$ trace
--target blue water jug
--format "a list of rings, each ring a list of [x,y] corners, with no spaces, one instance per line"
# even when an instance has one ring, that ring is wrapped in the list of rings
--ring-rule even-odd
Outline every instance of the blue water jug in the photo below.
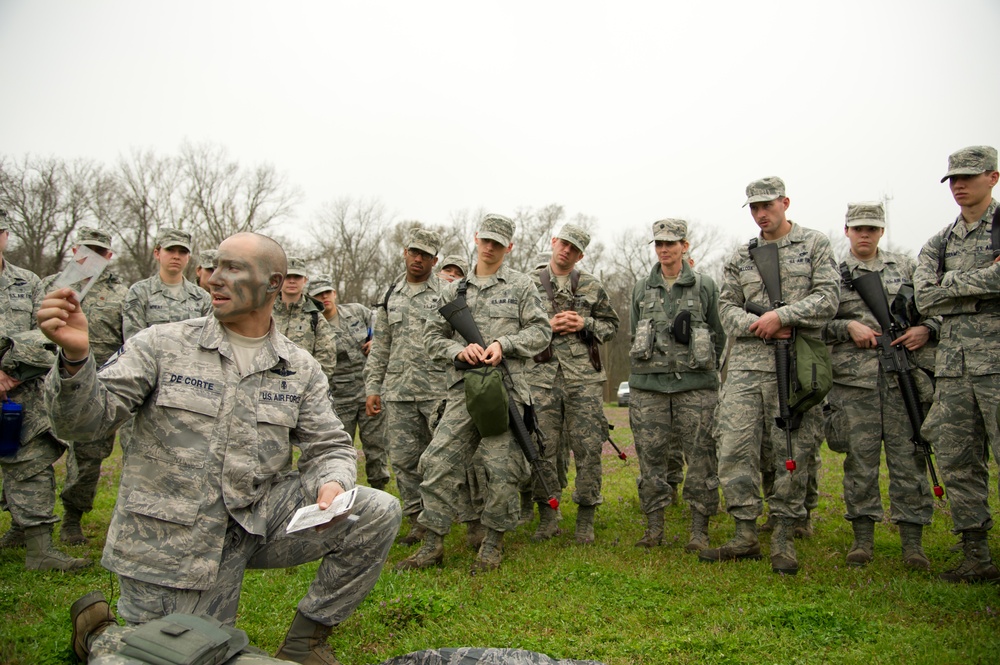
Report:
[[[0,410],[0,456],[9,457],[16,454],[20,446],[20,440],[23,418],[23,408],[19,403],[5,399],[2,404],[2,410]]]

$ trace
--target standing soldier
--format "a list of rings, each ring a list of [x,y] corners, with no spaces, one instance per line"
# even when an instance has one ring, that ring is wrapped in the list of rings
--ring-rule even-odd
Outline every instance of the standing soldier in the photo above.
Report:
[[[442,265],[438,274],[440,278],[448,282],[452,282],[458,279],[464,278],[468,273],[469,268],[468,261],[461,257],[456,255],[448,255],[442,261]]]
[[[114,431],[102,440],[85,442],[70,442],[67,460],[67,476],[60,497],[64,507],[64,516],[60,531],[60,541],[72,544],[84,544],[88,542],[81,529],[82,514],[92,511],[103,460],[110,456],[113,450],[115,436]],[[91,286],[81,305],[88,322],[91,349],[97,362],[100,366],[123,345],[122,310],[128,289],[117,275],[108,266]],[[110,234],[100,229],[85,226],[77,228],[74,255],[82,245],[110,261],[112,257]],[[57,275],[52,275],[42,281],[41,294],[50,292]],[[35,304],[36,310],[41,304],[40,298]]]
[[[305,294],[306,285],[309,281],[304,260],[296,257],[289,257],[287,261],[287,273],[281,288],[280,297],[275,300],[272,316],[277,330],[313,356],[320,364],[332,390],[334,385],[337,351],[333,329],[322,315],[325,307],[321,302]]]
[[[823,326],[835,315],[839,301],[839,276],[826,235],[793,223],[785,216],[790,203],[781,178],[769,177],[751,182],[746,188],[747,202],[761,234],[739,249],[725,266],[720,298],[720,316],[733,343],[726,383],[721,392],[716,418],[720,481],[727,507],[736,522],[736,535],[720,547],[702,550],[699,557],[707,562],[760,558],[757,521],[762,512],[761,483],[761,443],[765,436],[774,446],[787,439],[773,418],[779,413],[778,389],[773,349],[761,342],[792,338],[793,330],[819,339]],[[774,451],[774,489],[769,499],[769,510],[777,522],[771,540],[771,566],[774,573],[795,574],[799,567],[793,540],[795,521],[806,517],[806,488],[817,442],[816,409],[803,413],[801,427],[792,433],[793,457],[797,471],[789,471]],[[766,293],[760,272],[749,252],[751,245],[777,244],[784,306],[771,310],[773,294]],[[759,316],[745,311],[748,303],[770,310]]]
[[[884,233],[885,213],[882,203],[851,203],[847,209],[845,233],[850,242],[850,252],[840,267],[842,277],[838,314],[825,328],[824,341],[832,345],[833,387],[828,396],[830,433],[836,447],[847,446],[843,481],[846,518],[852,525],[854,542],[846,558],[847,565],[862,566],[872,561],[874,546],[874,527],[884,516],[879,487],[879,471],[883,441],[888,469],[891,522],[898,524],[905,564],[916,569],[929,570],[930,565],[921,545],[923,527],[931,523],[933,504],[924,458],[917,453],[910,439],[911,429],[897,378],[888,376],[879,361],[876,336],[890,332],[880,329],[877,320],[853,286],[853,279],[869,273],[879,273],[890,302],[905,283],[911,282],[915,263],[911,258],[879,249],[878,244]],[[912,352],[922,348],[940,328],[940,320],[929,320],[910,327],[894,341]]]
[[[154,324],[174,322],[207,315],[211,309],[211,302],[208,293],[186,279],[183,274],[190,260],[192,242],[190,233],[177,229],[163,228],[157,236],[154,255],[158,265],[158,272],[149,278],[137,282],[130,287],[124,303],[123,318],[123,336],[127,340],[140,331]]]
[[[1000,208],[991,193],[999,178],[996,148],[976,145],[951,154],[945,178],[961,211],[957,219],[928,241],[921,250],[914,276],[916,303],[923,316],[943,316],[940,339],[936,355],[936,395],[922,431],[934,445],[952,513],[954,532],[961,534],[965,559],[955,568],[942,573],[939,578],[951,582],[1000,582],[1000,571],[992,561],[986,537],[993,524],[988,502],[989,479],[985,446],[989,440],[995,459],[1000,459],[1000,447],[995,410],[1000,399],[1000,265],[996,258],[1000,249]]]
[[[579,505],[575,533],[576,543],[587,544],[594,542],[594,517],[597,506],[602,503],[601,455],[608,428],[603,409],[603,385],[606,381],[597,345],[610,341],[618,331],[619,319],[602,284],[592,274],[575,269],[591,239],[585,230],[572,224],[564,224],[551,241],[553,250],[550,262],[532,275],[549,313],[552,338],[550,346],[535,358],[535,364],[528,373],[538,426],[546,439],[545,456],[555,468],[561,467],[556,458],[562,447],[557,444],[564,435],[569,439],[577,470],[573,501]],[[539,502],[540,522],[533,539],[540,542],[559,533],[557,512],[545,502]]]
[[[718,398],[720,361],[727,341],[719,316],[719,291],[711,277],[693,270],[684,256],[689,248],[686,220],[666,219],[653,223],[653,241],[658,261],[648,277],[634,285],[631,303],[631,329],[632,335],[629,415],[641,472],[637,481],[640,503],[647,522],[645,534],[635,545],[652,548],[663,541],[664,509],[675,500],[678,485],[683,481],[685,500],[691,508],[691,527],[687,551],[707,549],[709,517],[717,512],[719,503],[719,483],[713,417]],[[688,466],[687,479],[683,478],[684,459]]]
[[[196,271],[197,282],[199,286],[207,292],[209,292],[208,280],[211,278],[212,273],[217,266],[217,250],[203,250],[199,255],[199,259]]]
[[[421,509],[419,459],[432,439],[440,405],[445,397],[447,373],[443,363],[430,357],[423,341],[424,322],[443,304],[441,293],[446,284],[433,274],[441,242],[437,232],[415,227],[410,231],[403,253],[405,272],[395,280],[377,305],[372,346],[364,372],[367,414],[373,418],[386,410],[386,438],[404,515],[410,523],[409,533],[399,542],[413,544],[423,539],[424,529],[415,519]]]
[[[321,275],[309,282],[309,295],[324,304],[323,315],[333,330],[337,354],[337,367],[331,387],[335,410],[352,440],[357,430],[364,454],[366,476],[369,486],[383,491],[390,478],[388,456],[385,444],[384,419],[380,414],[370,417],[366,414],[363,369],[372,344],[372,332],[369,326],[372,311],[359,303],[337,304],[337,294],[330,276]]]
[[[472,573],[499,568],[502,558],[503,534],[516,528],[520,514],[517,483],[528,473],[525,457],[510,431],[482,437],[468,410],[463,375],[453,366],[456,359],[472,366],[497,366],[505,359],[515,390],[507,395],[520,409],[531,400],[523,369],[528,360],[545,349],[551,341],[551,330],[537,290],[529,277],[504,265],[504,259],[513,247],[515,223],[505,216],[490,214],[484,217],[476,234],[477,262],[468,278],[445,286],[440,299],[452,303],[461,293],[487,347],[464,340],[436,310],[427,319],[424,340],[428,354],[441,366],[447,366],[449,386],[445,411],[432,440],[419,461],[424,476],[419,488],[423,508],[417,520],[427,529],[421,549],[398,564],[397,569],[425,568],[442,563],[444,538],[463,499],[463,489],[473,457],[479,451],[487,482],[484,488],[481,521],[487,530],[472,567]]]

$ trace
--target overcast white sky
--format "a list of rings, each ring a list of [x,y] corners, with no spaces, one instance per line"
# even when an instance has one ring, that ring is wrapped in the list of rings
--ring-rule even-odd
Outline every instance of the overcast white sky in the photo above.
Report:
[[[949,153],[968,144],[1000,145],[999,2],[995,0],[909,1],[632,3],[628,2],[325,2],[70,0],[0,0],[0,153],[92,157],[110,165],[134,146],[174,155],[184,140],[220,143],[245,166],[269,160],[307,195],[298,215],[304,222],[320,204],[343,196],[378,197],[400,218],[446,223],[452,211],[482,207],[501,212],[556,203],[599,219],[601,239],[613,247],[615,235],[670,215],[717,225],[740,239],[756,231],[743,205],[745,184],[764,175],[779,175],[787,182],[793,220],[824,231],[842,228],[846,202],[890,197],[890,241],[914,251],[958,213],[946,185],[939,184]]]

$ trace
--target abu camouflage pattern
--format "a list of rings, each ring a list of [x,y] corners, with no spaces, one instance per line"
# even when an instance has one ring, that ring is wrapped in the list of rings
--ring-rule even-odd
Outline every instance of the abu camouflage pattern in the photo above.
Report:
[[[336,305],[338,317],[328,321],[332,330],[337,353],[336,368],[331,386],[333,397],[339,401],[360,401],[364,404],[365,392],[363,373],[367,358],[362,349],[368,338],[368,325],[372,311],[359,303],[348,303]]]
[[[0,335],[8,335],[33,329],[36,325],[33,314],[35,301],[43,295],[39,278],[31,271],[17,267],[0,256],[0,317]]]
[[[337,363],[337,349],[334,330],[322,315],[323,305],[313,298],[303,295],[296,303],[285,303],[279,296],[275,301],[272,312],[275,329],[309,354],[318,361],[332,389],[334,385]]]
[[[152,325],[180,321],[205,316],[211,313],[211,298],[207,292],[186,279],[182,281],[182,291],[179,297],[174,295],[162,281],[158,273],[148,278],[135,283],[129,288],[123,306],[123,335],[126,340]]]

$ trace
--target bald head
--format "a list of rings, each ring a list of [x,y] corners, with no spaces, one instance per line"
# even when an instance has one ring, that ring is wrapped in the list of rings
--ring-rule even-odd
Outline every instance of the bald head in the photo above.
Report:
[[[216,318],[231,330],[245,336],[258,337],[266,333],[269,328],[273,303],[280,290],[287,264],[285,252],[279,244],[267,236],[245,231],[229,237],[219,245],[217,261],[218,266],[208,283],[213,300],[213,307]]]

